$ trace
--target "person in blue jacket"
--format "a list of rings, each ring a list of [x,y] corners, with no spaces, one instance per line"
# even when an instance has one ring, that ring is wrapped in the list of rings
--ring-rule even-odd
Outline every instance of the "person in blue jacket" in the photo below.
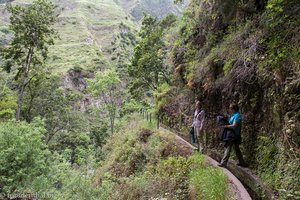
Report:
[[[224,155],[220,163],[219,164],[220,167],[226,167],[229,159],[232,147],[234,147],[235,152],[238,159],[238,164],[236,165],[244,167],[246,166],[246,163],[245,163],[240,149],[239,146],[241,143],[241,135],[242,121],[242,117],[239,111],[239,108],[237,104],[235,103],[231,103],[229,107],[231,114],[232,114],[229,121],[229,125],[225,125],[224,128],[228,128],[233,130],[235,134],[236,139],[233,141],[226,142],[225,146],[225,150]]]

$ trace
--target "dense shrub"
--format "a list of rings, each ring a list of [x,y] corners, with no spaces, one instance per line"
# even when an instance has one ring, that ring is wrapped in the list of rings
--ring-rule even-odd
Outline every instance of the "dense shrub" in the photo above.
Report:
[[[27,189],[32,189],[30,187],[38,182],[40,178],[44,177],[47,173],[49,169],[47,159],[49,153],[42,139],[45,130],[42,119],[37,118],[30,124],[23,122],[10,121],[0,124],[0,172],[1,176],[0,181],[0,187],[4,193],[12,193],[16,191],[21,191]]]
[[[227,181],[223,173],[217,169],[205,166],[204,157],[197,153],[189,157],[178,156],[180,150],[176,148],[175,138],[162,131],[157,131],[146,124],[141,123],[135,114],[130,120],[122,131],[112,136],[104,148],[106,157],[102,160],[101,165],[96,174],[94,183],[106,194],[109,199],[142,199],[161,198],[185,200],[192,196],[195,199],[202,199],[206,197],[209,199],[226,199],[228,195]],[[165,151],[169,151],[166,155]]]

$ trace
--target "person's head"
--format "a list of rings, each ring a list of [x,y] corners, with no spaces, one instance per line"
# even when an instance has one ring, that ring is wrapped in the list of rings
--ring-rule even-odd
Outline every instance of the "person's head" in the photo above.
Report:
[[[239,111],[239,108],[237,104],[235,103],[231,103],[229,106],[230,112],[234,113]]]
[[[195,107],[196,105],[196,109],[199,109],[200,111],[201,107],[201,102],[197,100],[196,103]]]

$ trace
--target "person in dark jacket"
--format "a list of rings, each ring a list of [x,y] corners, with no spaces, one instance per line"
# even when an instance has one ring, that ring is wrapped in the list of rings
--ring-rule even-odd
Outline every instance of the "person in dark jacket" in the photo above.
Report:
[[[232,142],[236,140],[238,138],[236,138],[234,130],[229,128],[223,128],[222,132],[219,137],[220,141],[224,142],[226,146],[226,143],[230,141]],[[228,118],[223,115],[219,115],[218,117],[217,115],[217,120],[218,124],[224,127],[224,125],[229,125],[229,121],[226,119]]]
[[[225,150],[224,155],[219,165],[221,167],[226,167],[229,159],[232,147],[234,148],[236,155],[238,159],[238,164],[236,165],[242,166],[246,166],[241,152],[239,146],[241,143],[241,135],[242,119],[241,114],[240,114],[238,105],[234,103],[231,103],[229,107],[231,114],[232,114],[229,121],[229,125],[223,125],[224,129],[230,129],[234,131],[235,138],[234,140],[230,140],[225,143]]]

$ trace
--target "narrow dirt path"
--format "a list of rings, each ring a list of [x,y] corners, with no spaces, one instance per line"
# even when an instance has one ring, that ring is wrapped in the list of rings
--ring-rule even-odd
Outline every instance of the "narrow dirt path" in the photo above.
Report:
[[[230,187],[230,192],[234,197],[237,200],[250,200],[252,199],[247,191],[243,185],[230,171],[225,168],[220,168],[228,178],[230,184],[229,189]],[[168,130],[161,127],[159,129],[164,131],[165,132],[175,135],[176,144],[179,144],[181,150],[184,151],[184,154],[189,154],[198,149],[192,145],[176,134]],[[211,158],[205,155],[207,163],[210,165],[217,167],[218,162]]]

